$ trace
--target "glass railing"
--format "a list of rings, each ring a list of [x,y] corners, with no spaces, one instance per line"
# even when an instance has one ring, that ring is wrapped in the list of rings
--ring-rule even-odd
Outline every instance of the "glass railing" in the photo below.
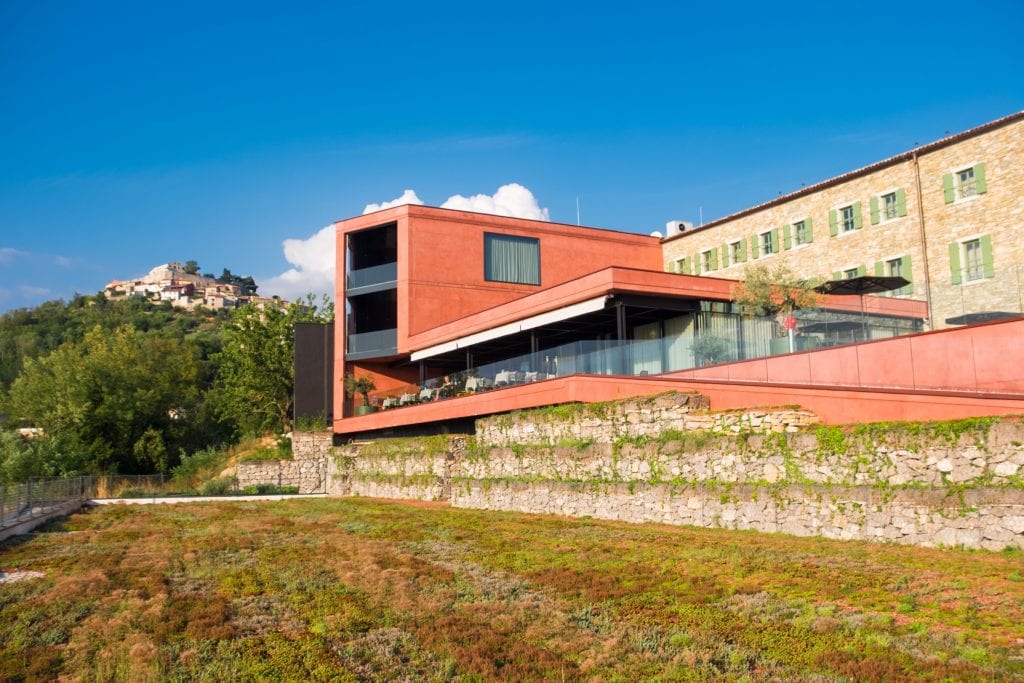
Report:
[[[346,286],[347,290],[353,290],[359,288],[391,282],[397,281],[397,262],[392,262],[352,271],[347,274]]]
[[[348,341],[347,354],[359,354],[375,352],[387,353],[394,352],[397,347],[397,329],[388,329],[384,330],[348,335]]]
[[[900,336],[921,331],[920,321],[865,314],[809,309],[794,313],[795,327],[791,333],[782,320],[774,317],[751,317],[725,313],[707,312],[683,316],[660,323],[667,335],[659,338],[620,341],[606,340],[582,340],[430,378],[424,383],[372,394],[378,406],[389,409],[574,374],[641,376],[680,371],[732,362]]]

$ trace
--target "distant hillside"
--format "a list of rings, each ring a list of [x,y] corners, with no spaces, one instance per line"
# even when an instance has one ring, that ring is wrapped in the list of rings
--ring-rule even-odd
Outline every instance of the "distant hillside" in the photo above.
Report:
[[[97,325],[110,332],[126,323],[144,334],[183,340],[187,338],[201,348],[204,362],[221,348],[220,326],[227,318],[228,311],[189,310],[172,306],[170,302],[155,304],[141,298],[130,297],[117,301],[107,300],[103,294],[78,295],[68,302],[57,300],[44,303],[34,308],[13,310],[0,315],[0,392],[6,391],[20,371],[25,359],[46,355],[65,342],[80,342],[88,331]]]

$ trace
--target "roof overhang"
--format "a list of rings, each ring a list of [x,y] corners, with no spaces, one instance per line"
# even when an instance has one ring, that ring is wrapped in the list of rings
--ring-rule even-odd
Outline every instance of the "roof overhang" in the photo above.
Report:
[[[415,361],[423,360],[473,345],[569,319],[604,309],[608,298],[605,294],[574,304],[472,334],[414,352],[410,355],[410,360]]]

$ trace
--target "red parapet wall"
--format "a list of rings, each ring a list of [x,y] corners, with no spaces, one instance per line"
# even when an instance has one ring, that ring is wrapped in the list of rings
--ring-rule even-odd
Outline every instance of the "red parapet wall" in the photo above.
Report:
[[[819,385],[868,388],[889,388],[981,393],[1024,394],[1024,318],[904,336],[828,349],[801,352],[670,373],[666,376],[689,380],[709,380]]]

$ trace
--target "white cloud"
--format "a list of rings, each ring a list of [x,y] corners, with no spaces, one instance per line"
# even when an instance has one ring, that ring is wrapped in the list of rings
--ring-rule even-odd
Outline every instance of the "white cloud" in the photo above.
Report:
[[[20,284],[16,286],[19,293],[26,297],[39,297],[51,295],[51,290],[48,288]]]
[[[440,206],[445,208],[546,221],[550,220],[548,209],[540,207],[536,199],[530,190],[516,182],[500,186],[493,196],[480,194],[469,197],[454,195]]]
[[[289,300],[294,300],[312,291],[318,297],[324,292],[333,299],[335,272],[335,228],[330,224],[306,239],[286,239],[283,243],[284,257],[293,267],[278,275],[259,282],[259,292],[264,295],[278,295]],[[500,186],[493,196],[480,194],[468,198],[460,195],[453,195],[441,205],[445,208],[546,221],[550,220],[548,208],[541,208],[530,190],[516,182]],[[372,203],[365,206],[364,214],[406,204],[424,204],[414,190],[406,189],[399,198],[377,204]]]
[[[10,263],[17,255],[24,255],[24,253],[16,249],[8,247],[2,247],[0,250],[0,263]]]
[[[415,191],[407,188],[399,197],[393,200],[383,202],[378,204],[372,203],[366,205],[363,212],[364,215],[370,213],[402,205],[410,204],[417,205],[423,205],[424,203],[417,195]]]
[[[259,283],[259,292],[264,295],[278,295],[289,300],[294,300],[310,292],[318,297],[325,293],[333,299],[335,266],[335,225],[328,225],[306,239],[286,239],[283,243],[284,257],[294,267],[276,276]]]

